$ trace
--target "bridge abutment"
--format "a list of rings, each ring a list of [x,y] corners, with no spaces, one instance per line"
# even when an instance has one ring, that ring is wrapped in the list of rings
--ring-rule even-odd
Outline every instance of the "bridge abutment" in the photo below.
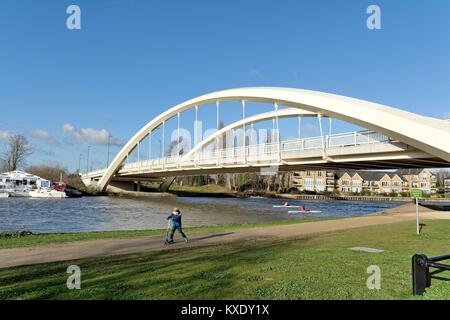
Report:
[[[140,191],[140,183],[138,184],[134,182],[130,181],[131,182],[121,181],[111,181],[107,187],[107,192],[119,193],[128,192]]]

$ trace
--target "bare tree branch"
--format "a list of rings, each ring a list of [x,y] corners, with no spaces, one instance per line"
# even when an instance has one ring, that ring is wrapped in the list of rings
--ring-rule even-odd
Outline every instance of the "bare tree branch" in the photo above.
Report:
[[[33,147],[29,143],[27,139],[22,135],[11,135],[8,139],[8,144],[6,150],[2,153],[1,162],[3,171],[13,171],[24,167],[26,163],[26,158],[33,153]]]

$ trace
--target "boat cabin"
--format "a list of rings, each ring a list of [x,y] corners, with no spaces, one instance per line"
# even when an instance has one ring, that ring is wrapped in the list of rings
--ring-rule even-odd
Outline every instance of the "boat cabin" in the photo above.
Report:
[[[52,183],[48,180],[42,178],[22,171],[17,170],[12,172],[0,173],[0,189],[8,189],[13,188],[11,189],[22,188],[30,189],[39,188],[50,188]]]

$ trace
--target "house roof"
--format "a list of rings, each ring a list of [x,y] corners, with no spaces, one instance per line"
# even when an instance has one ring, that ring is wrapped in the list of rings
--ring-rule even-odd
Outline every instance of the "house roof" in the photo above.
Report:
[[[17,170],[9,172],[1,173],[0,176],[4,178],[4,177],[8,177],[12,179],[22,179],[26,178],[30,179],[34,179],[47,180],[38,176],[18,170]]]
[[[419,168],[416,168],[412,169],[404,169],[396,171],[403,175],[418,175],[423,171],[428,169]]]
[[[358,174],[363,180],[368,181],[376,181],[380,180],[386,175],[388,175],[391,179],[397,175],[401,179],[405,181],[406,180],[403,175],[399,174],[398,172],[384,171],[366,171],[362,170],[358,171],[354,170],[339,170],[341,171],[336,171],[336,175],[338,179],[341,179],[345,174],[346,173],[350,175],[352,177],[356,174]]]

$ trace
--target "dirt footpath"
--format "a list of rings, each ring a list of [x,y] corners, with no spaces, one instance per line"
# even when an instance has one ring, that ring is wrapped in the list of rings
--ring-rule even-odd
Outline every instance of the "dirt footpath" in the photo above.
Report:
[[[122,239],[111,239],[77,242],[44,246],[7,249],[0,250],[0,268],[79,259],[85,258],[98,257],[163,250],[170,250],[183,247],[194,247],[226,243],[248,241],[254,241],[306,235],[316,233],[349,229],[368,226],[394,223],[408,221],[414,221],[416,217],[414,204],[409,204],[389,210],[383,214],[367,215],[369,216],[342,219],[265,227],[258,227],[233,231],[228,231],[205,234],[191,234],[189,243],[180,242],[169,246],[164,246],[164,237],[146,237]],[[450,212],[439,212],[424,208],[420,208],[421,219],[450,219]]]

